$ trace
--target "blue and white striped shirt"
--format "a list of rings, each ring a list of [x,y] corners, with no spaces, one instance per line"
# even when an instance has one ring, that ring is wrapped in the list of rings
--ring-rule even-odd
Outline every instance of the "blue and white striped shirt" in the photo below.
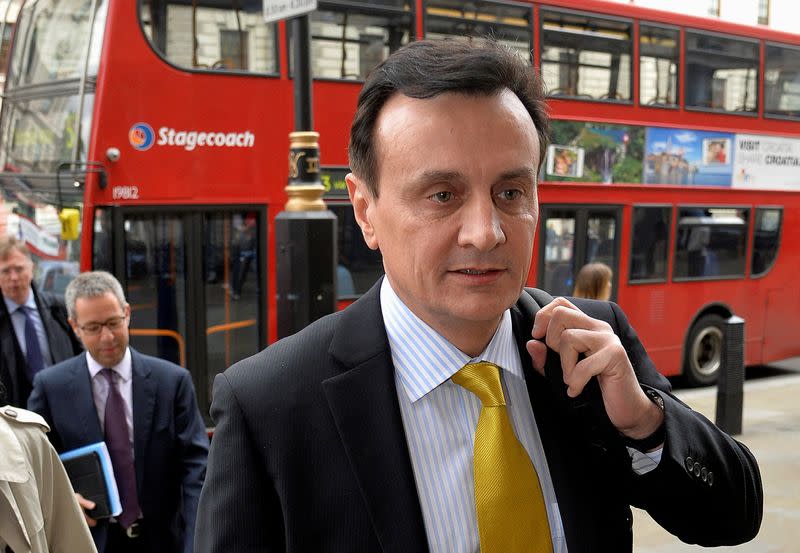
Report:
[[[537,471],[545,500],[555,553],[567,553],[559,509],[523,375],[522,364],[513,335],[510,312],[506,311],[494,336],[485,350],[477,358],[470,358],[412,313],[391,288],[388,278],[384,278],[381,289],[381,305],[395,370],[396,387],[430,550],[434,553],[476,553],[480,551],[474,495],[473,454],[474,435],[482,405],[477,396],[450,381],[450,377],[470,361],[488,361],[502,367],[501,377],[509,415],[516,434],[530,456]]]

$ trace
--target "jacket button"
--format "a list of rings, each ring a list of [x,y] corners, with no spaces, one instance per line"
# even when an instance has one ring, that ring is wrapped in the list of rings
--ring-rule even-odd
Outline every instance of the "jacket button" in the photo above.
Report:
[[[713,472],[709,471],[708,470],[707,479],[707,484],[712,487],[714,479]]]
[[[702,481],[705,482],[707,481],[708,473],[708,472],[705,466],[701,469],[700,476]]]
[[[6,415],[12,418],[16,418],[18,417],[18,413],[13,409],[11,407],[7,407],[4,411],[5,415]]]
[[[686,457],[685,462],[687,470],[691,473],[693,469],[694,460],[690,457]]]
[[[701,468],[701,466],[699,462],[695,462],[694,464],[693,471],[695,476],[698,477],[700,476]]]

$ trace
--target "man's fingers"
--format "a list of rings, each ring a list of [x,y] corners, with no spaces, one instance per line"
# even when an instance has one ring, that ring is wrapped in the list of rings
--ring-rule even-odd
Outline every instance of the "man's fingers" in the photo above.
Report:
[[[75,495],[77,501],[81,507],[83,511],[84,517],[88,526],[90,527],[94,527],[97,525],[97,521],[89,516],[87,513],[96,507],[95,502],[85,498],[80,494],[76,492]]]
[[[598,354],[586,357],[576,364],[568,380],[565,377],[565,383],[568,386],[567,393],[569,397],[577,397],[583,390],[591,378],[600,374],[604,371],[606,364],[606,360],[602,359],[603,354]]]
[[[544,370],[547,353],[547,346],[542,342],[538,340],[531,340],[526,343],[526,348],[532,359],[532,363],[535,370],[544,376]]]
[[[557,308],[564,308],[580,312],[576,306],[562,297],[558,297],[538,311],[535,317],[531,335],[535,339],[541,339],[547,333],[550,322]]]

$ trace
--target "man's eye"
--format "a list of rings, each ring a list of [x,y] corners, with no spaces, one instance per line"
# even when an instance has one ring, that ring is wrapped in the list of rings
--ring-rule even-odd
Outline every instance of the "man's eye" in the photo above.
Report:
[[[501,198],[508,201],[512,200],[516,200],[522,196],[522,191],[518,189],[509,189],[503,190],[500,194]]]
[[[435,201],[440,203],[444,203],[450,201],[453,197],[453,193],[448,191],[441,191],[432,195],[431,198]]]

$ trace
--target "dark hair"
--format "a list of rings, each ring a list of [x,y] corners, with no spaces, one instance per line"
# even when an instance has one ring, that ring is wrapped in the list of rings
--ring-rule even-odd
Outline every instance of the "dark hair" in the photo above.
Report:
[[[373,136],[376,120],[387,100],[397,92],[412,98],[428,99],[444,93],[455,92],[467,95],[488,96],[499,93],[507,88],[518,97],[530,115],[538,134],[540,150],[540,165],[544,157],[549,137],[549,123],[545,105],[542,82],[534,68],[513,50],[491,39],[480,42],[461,40],[424,40],[413,42],[399,49],[371,71],[359,95],[357,109],[351,128],[349,151],[350,169],[366,183],[373,196],[378,197],[377,174],[378,170]]]
[[[603,299],[602,295],[614,275],[610,267],[603,263],[596,262],[584,265],[579,271],[575,281],[575,285],[573,293],[573,297],[596,299]]]

